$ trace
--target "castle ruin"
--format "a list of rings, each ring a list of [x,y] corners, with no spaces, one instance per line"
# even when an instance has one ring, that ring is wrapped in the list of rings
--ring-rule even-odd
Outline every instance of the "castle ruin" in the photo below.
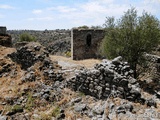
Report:
[[[99,47],[101,42],[104,37],[105,33],[105,31],[101,29],[72,29],[71,32],[71,56],[73,60],[77,60],[93,58],[98,58],[100,56],[99,51]]]
[[[12,40],[11,36],[7,34],[7,28],[3,26],[0,26],[0,45],[8,47],[11,47],[12,45]]]
[[[6,32],[7,28],[3,26],[0,26],[0,34],[6,34]]]

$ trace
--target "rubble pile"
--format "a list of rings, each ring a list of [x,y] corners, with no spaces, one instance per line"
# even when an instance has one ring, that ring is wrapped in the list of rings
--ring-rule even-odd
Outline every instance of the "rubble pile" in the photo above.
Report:
[[[158,74],[160,74],[160,56],[156,55],[148,54],[145,55],[146,60],[154,65],[153,67],[152,65],[152,69],[155,69],[155,72]]]
[[[160,97],[160,84],[159,80],[160,76],[160,56],[156,55],[149,54],[145,54],[146,63],[147,63],[146,71],[143,76],[143,81],[139,81],[141,88],[145,91],[151,94],[153,94],[157,96],[159,99]]]
[[[43,61],[45,58],[46,57],[50,56],[48,54],[40,44],[36,43],[30,43],[26,45],[17,49],[17,51],[9,55],[10,58],[14,61],[21,65],[22,69],[26,69],[30,67],[36,63],[38,61]]]
[[[17,67],[14,62],[11,61],[5,58],[1,58],[0,61],[1,61],[0,64],[0,77],[4,76],[8,76],[9,75],[11,77],[13,77],[17,75]]]
[[[122,59],[122,57],[118,57],[111,61],[105,60],[100,64],[95,65],[93,69],[85,69],[85,68],[77,72],[75,76],[68,80],[68,86],[69,86],[75,90],[77,90],[85,93],[86,94],[94,96],[97,98],[107,98],[111,96],[116,97],[118,97],[126,99],[133,101],[137,101],[143,103],[145,102],[145,100],[141,95],[141,89],[137,81],[137,80],[132,77],[133,73],[133,70],[131,70],[127,62],[123,62]]]
[[[34,68],[34,65],[37,64],[38,64],[38,70],[41,71],[43,76],[44,76],[45,80],[58,80],[62,81],[63,79],[63,74],[59,71],[56,70],[61,68],[60,67],[56,61],[54,62],[49,58],[49,54],[45,49],[45,48],[38,43],[28,43],[27,45],[20,47],[17,51],[13,53],[8,55],[13,61],[19,64],[20,64],[22,69],[26,70],[26,71],[23,78],[21,79],[24,81],[35,81],[37,79],[42,79],[38,77],[43,77],[41,76],[37,76],[37,74]]]

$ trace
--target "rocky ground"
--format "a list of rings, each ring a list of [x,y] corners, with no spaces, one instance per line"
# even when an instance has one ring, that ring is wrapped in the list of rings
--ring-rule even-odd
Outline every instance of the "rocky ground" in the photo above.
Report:
[[[94,59],[78,61],[74,61],[69,58],[58,56],[49,55],[47,49],[38,43],[30,43],[17,49],[1,46],[0,47],[0,120],[64,120],[128,120],[147,120],[149,119],[160,120],[160,107],[159,68],[159,63],[160,57],[158,56],[147,55],[148,61],[152,58],[152,72],[148,72],[141,77],[141,79],[134,79],[132,76],[133,72],[130,68],[127,62],[124,62],[122,57],[118,57],[112,60],[94,60]]]

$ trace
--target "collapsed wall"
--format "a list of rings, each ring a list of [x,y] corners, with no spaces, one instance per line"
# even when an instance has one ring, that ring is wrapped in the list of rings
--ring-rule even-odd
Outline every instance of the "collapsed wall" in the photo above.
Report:
[[[62,81],[63,79],[63,74],[60,72],[57,71],[61,68],[56,61],[52,61],[49,56],[49,54],[45,49],[45,47],[44,47],[38,43],[34,42],[31,42],[27,44],[26,45],[21,47],[17,49],[17,51],[12,53],[8,55],[12,60],[13,61],[20,65],[23,70],[27,71],[23,78],[23,81],[35,81],[36,79],[37,74],[35,70],[36,69],[33,69],[35,64],[37,64],[38,68],[38,71],[42,73],[41,79],[42,77],[46,80],[50,80],[57,81],[55,80]]]
[[[160,81],[159,83],[160,77],[160,57],[159,55],[147,54],[146,52],[145,57],[145,62],[147,63],[145,67],[146,68],[145,73],[142,74],[143,81],[141,81],[139,82],[144,91],[147,91],[148,93],[155,94],[159,99],[160,97]]]
[[[68,86],[75,90],[77,90],[85,93],[86,94],[94,96],[97,98],[107,98],[111,96],[114,97],[118,97],[126,99],[133,101],[137,101],[143,103],[145,102],[145,100],[141,95],[141,89],[136,79],[133,78],[133,70],[130,69],[130,67],[127,62],[123,62],[122,59],[122,57],[118,57],[111,61],[105,60],[100,64],[95,65],[93,69],[85,69],[85,68],[77,72],[75,76],[68,80]]]

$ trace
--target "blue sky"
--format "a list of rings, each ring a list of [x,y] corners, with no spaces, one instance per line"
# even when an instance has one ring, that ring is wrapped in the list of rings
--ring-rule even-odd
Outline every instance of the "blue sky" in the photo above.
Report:
[[[71,29],[72,27],[76,27],[84,25],[93,26],[101,25],[105,22],[105,17],[109,16],[113,16],[117,18],[118,18],[124,14],[124,12],[128,10],[131,6],[135,7],[138,11],[139,16],[143,11],[144,10],[154,15],[160,20],[160,0],[0,0],[0,26],[6,26],[8,30],[23,29],[42,30],[46,29],[50,30],[57,29]]]

